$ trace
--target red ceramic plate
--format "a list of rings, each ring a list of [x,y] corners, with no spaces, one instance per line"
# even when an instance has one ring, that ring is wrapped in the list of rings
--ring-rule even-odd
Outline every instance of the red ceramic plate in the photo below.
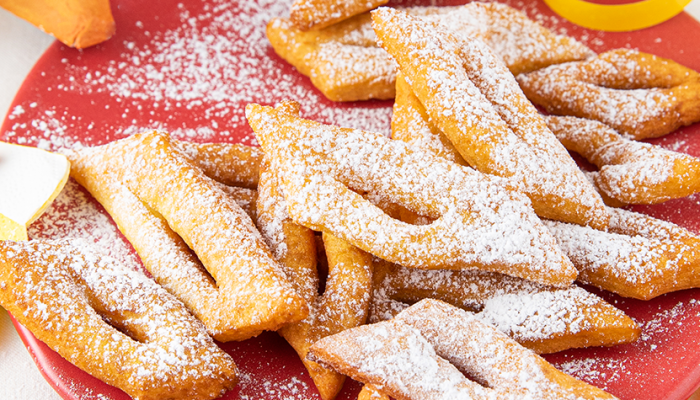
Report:
[[[288,98],[301,102],[303,116],[325,122],[389,133],[392,102],[333,103],[325,99],[307,80],[274,54],[265,37],[265,24],[274,16],[287,15],[290,1],[266,0],[162,0],[145,2],[137,0],[113,0],[112,5],[118,29],[115,37],[103,44],[80,52],[57,43],[50,47],[24,82],[0,131],[0,140],[31,145],[53,150],[102,144],[145,129],[163,129],[185,140],[256,143],[244,117],[244,106],[250,102],[272,104]],[[688,290],[645,302],[624,299],[606,293],[600,294],[637,320],[643,328],[643,336],[637,343],[619,347],[568,351],[546,357],[559,368],[625,399],[686,399],[700,384],[700,290]],[[234,357],[242,372],[241,384],[224,398],[308,399],[320,397],[294,351],[273,332],[251,340],[221,345]],[[700,71],[700,59],[695,42],[700,33],[700,24],[684,13],[663,24],[647,30],[614,34],[591,31],[573,26],[552,14],[540,1],[511,3],[553,30],[576,37],[597,51],[628,46],[672,59]],[[29,229],[32,238],[81,237],[93,240],[97,246],[128,263],[140,263],[101,207],[72,180],[50,209]],[[15,325],[45,377],[64,399],[124,399],[128,396],[78,370],[37,340],[19,324]],[[700,195],[638,210],[700,232]],[[666,147],[700,157],[700,125],[687,127],[656,142]],[[361,385],[349,381],[338,399],[355,399]]]

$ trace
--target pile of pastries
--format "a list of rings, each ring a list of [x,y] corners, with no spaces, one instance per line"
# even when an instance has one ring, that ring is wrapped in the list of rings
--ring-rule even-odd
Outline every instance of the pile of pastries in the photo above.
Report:
[[[507,399],[616,398],[557,370],[537,355],[578,347],[615,345],[638,340],[641,329],[627,314],[573,283],[588,284],[623,296],[646,300],[673,291],[700,286],[700,237],[676,225],[617,207],[630,204],[652,204],[700,192],[700,160],[635,140],[659,136],[700,120],[700,74],[672,61],[631,50],[616,50],[598,55],[574,39],[554,34],[505,4],[477,2],[458,7],[375,8],[384,1],[296,1],[289,17],[270,21],[267,32],[274,49],[334,101],[395,97],[391,139],[375,133],[322,124],[302,118],[299,105],[290,99],[273,107],[249,103],[245,113],[261,148],[229,144],[197,144],[179,141],[162,132],[145,132],[105,145],[68,152],[72,176],[99,201],[134,247],[153,279],[127,269],[76,241],[0,242],[0,303],[40,339],[76,365],[138,399],[174,398],[211,399],[233,387],[238,380],[235,363],[213,341],[245,340],[265,331],[277,331],[296,350],[324,400],[336,398],[347,375],[365,384],[360,399]],[[577,152],[599,168],[594,172],[582,172],[566,150]],[[552,115],[541,115],[535,103]]]

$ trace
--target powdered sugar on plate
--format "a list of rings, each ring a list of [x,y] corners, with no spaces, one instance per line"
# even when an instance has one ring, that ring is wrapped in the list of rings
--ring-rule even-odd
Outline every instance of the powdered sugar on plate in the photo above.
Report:
[[[274,17],[287,14],[291,2],[270,0],[232,2],[216,0],[204,4],[200,10],[192,11],[190,6],[179,2],[177,12],[179,21],[171,29],[153,30],[141,21],[133,22],[131,39],[109,44],[116,47],[117,59],[101,59],[85,63],[93,54],[80,55],[62,59],[63,69],[47,90],[81,98],[98,98],[104,102],[103,114],[113,114],[118,118],[107,126],[81,116],[82,110],[61,106],[51,107],[28,123],[24,121],[11,124],[6,138],[49,149],[74,148],[88,144],[78,140],[85,128],[95,135],[105,135],[106,142],[148,129],[166,130],[182,137],[202,141],[231,141],[232,137],[245,144],[255,144],[252,135],[241,135],[247,128],[244,116],[244,105],[251,102],[273,104],[283,99],[295,99],[302,102],[317,119],[338,125],[389,133],[391,110],[373,103],[351,107],[328,102],[319,92],[307,85],[274,55],[265,34],[266,23]],[[16,105],[8,117],[11,122],[38,103]]]

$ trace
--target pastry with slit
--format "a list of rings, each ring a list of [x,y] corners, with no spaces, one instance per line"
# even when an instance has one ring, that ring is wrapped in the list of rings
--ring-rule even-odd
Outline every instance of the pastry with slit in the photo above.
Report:
[[[95,253],[87,242],[73,239],[55,241],[35,240],[22,242],[0,241],[0,304],[36,337],[71,363],[99,379],[122,390],[134,399],[145,400],[170,399],[207,400],[219,397],[238,383],[238,371],[231,357],[216,345],[202,324],[191,315],[184,305],[143,273],[126,268],[110,257]]]
[[[369,13],[363,13],[318,30],[304,31],[295,26],[291,18],[275,18],[268,23],[267,35],[275,52],[304,75],[329,99],[335,101],[351,101],[373,99],[392,99],[395,94],[396,63],[378,44],[372,27]],[[514,74],[532,71],[549,65],[571,61],[582,60],[595,54],[583,44],[569,37],[557,35],[530,19],[523,13],[500,3],[473,2],[462,6],[442,7],[407,7],[401,9],[413,15],[439,22],[451,30],[464,37],[479,37],[491,46]]]
[[[333,400],[343,387],[345,376],[329,370],[305,358],[310,346],[323,337],[366,323],[371,295],[373,257],[342,240],[326,233],[322,234],[322,242],[317,244],[313,231],[292,221],[287,212],[287,208],[277,176],[264,161],[259,188],[260,195],[257,201],[258,225],[273,254],[283,267],[298,292],[310,307],[309,316],[301,321],[283,326],[277,331],[298,353],[323,400]],[[327,266],[324,291],[320,294],[316,245],[323,246]]]
[[[518,75],[518,81],[527,97],[534,103],[543,107],[549,114],[573,116],[596,120],[608,125],[628,138],[639,140],[663,136],[680,128],[700,121],[700,73],[668,59],[631,49],[616,49],[601,54],[588,60],[554,65],[530,73]]]
[[[481,172],[502,177],[529,197],[537,214],[542,217],[601,228],[606,227],[608,218],[603,201],[562,145],[551,132],[539,112],[524,96],[513,76],[488,46],[478,39],[465,39],[451,33],[439,25],[413,17],[404,12],[381,7],[372,12],[375,30],[384,48],[396,59],[405,78],[433,124],[444,134],[467,163]]]
[[[691,195],[700,191],[700,160],[693,156],[665,149],[659,146],[627,139],[610,127],[598,121],[568,116],[547,116],[546,120],[549,127],[566,148],[579,154],[598,167],[598,171],[590,172],[598,190],[604,193],[606,198],[612,199],[619,204],[655,204]]]
[[[285,324],[301,320],[308,315],[307,306],[272,255],[250,217],[221,185],[204,174],[166,133],[146,132],[102,146],[73,151],[68,154],[73,166],[71,175],[101,203],[139,255],[144,265],[157,281],[182,301],[201,321],[218,341],[242,340],[255,336],[265,330],[275,330]]]
[[[700,287],[699,270],[700,272],[700,238],[693,233],[677,225],[642,214],[622,209],[609,208],[611,219],[607,232],[559,222],[545,221],[551,232],[557,239],[560,246],[579,271],[578,281],[624,296],[644,300],[649,300],[666,293],[692,288]]]
[[[612,395],[559,371],[539,356],[520,345],[493,327],[480,321],[472,314],[440,301],[427,299],[408,308],[391,320],[352,329],[324,338],[313,345],[308,357],[364,383],[373,385],[396,400],[441,399],[521,399],[529,398],[548,400],[573,398],[580,399],[616,399]]]
[[[570,285],[576,274],[533,211],[527,197],[508,188],[500,178],[488,176],[375,133],[326,125],[299,118],[299,104],[285,101],[276,108],[250,104],[246,108],[248,120],[280,180],[289,214],[294,222],[314,230],[330,233],[375,256],[407,267],[429,269],[485,269],[561,287]],[[383,198],[434,220],[426,225],[412,225],[392,218],[363,197],[364,193]]]
[[[379,261],[375,266],[374,285],[370,322],[376,322],[392,318],[405,308],[426,298],[437,299],[474,313],[477,318],[494,326],[522,345],[540,354],[552,353],[568,349],[597,346],[611,346],[633,342],[639,338],[641,331],[638,325],[630,317],[601,298],[575,285],[565,288],[555,288],[496,273],[482,271],[424,270],[406,268]]]

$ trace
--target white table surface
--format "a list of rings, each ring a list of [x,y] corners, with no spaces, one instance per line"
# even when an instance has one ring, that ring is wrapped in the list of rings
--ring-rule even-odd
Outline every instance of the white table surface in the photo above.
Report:
[[[12,101],[24,78],[47,47],[53,42],[53,38],[1,8],[0,10],[0,117],[6,115]],[[43,379],[16,332],[6,311],[0,307],[0,400],[61,400],[60,396]],[[700,0],[693,0],[685,9],[700,21]],[[691,398],[695,400],[700,400],[700,391]]]

